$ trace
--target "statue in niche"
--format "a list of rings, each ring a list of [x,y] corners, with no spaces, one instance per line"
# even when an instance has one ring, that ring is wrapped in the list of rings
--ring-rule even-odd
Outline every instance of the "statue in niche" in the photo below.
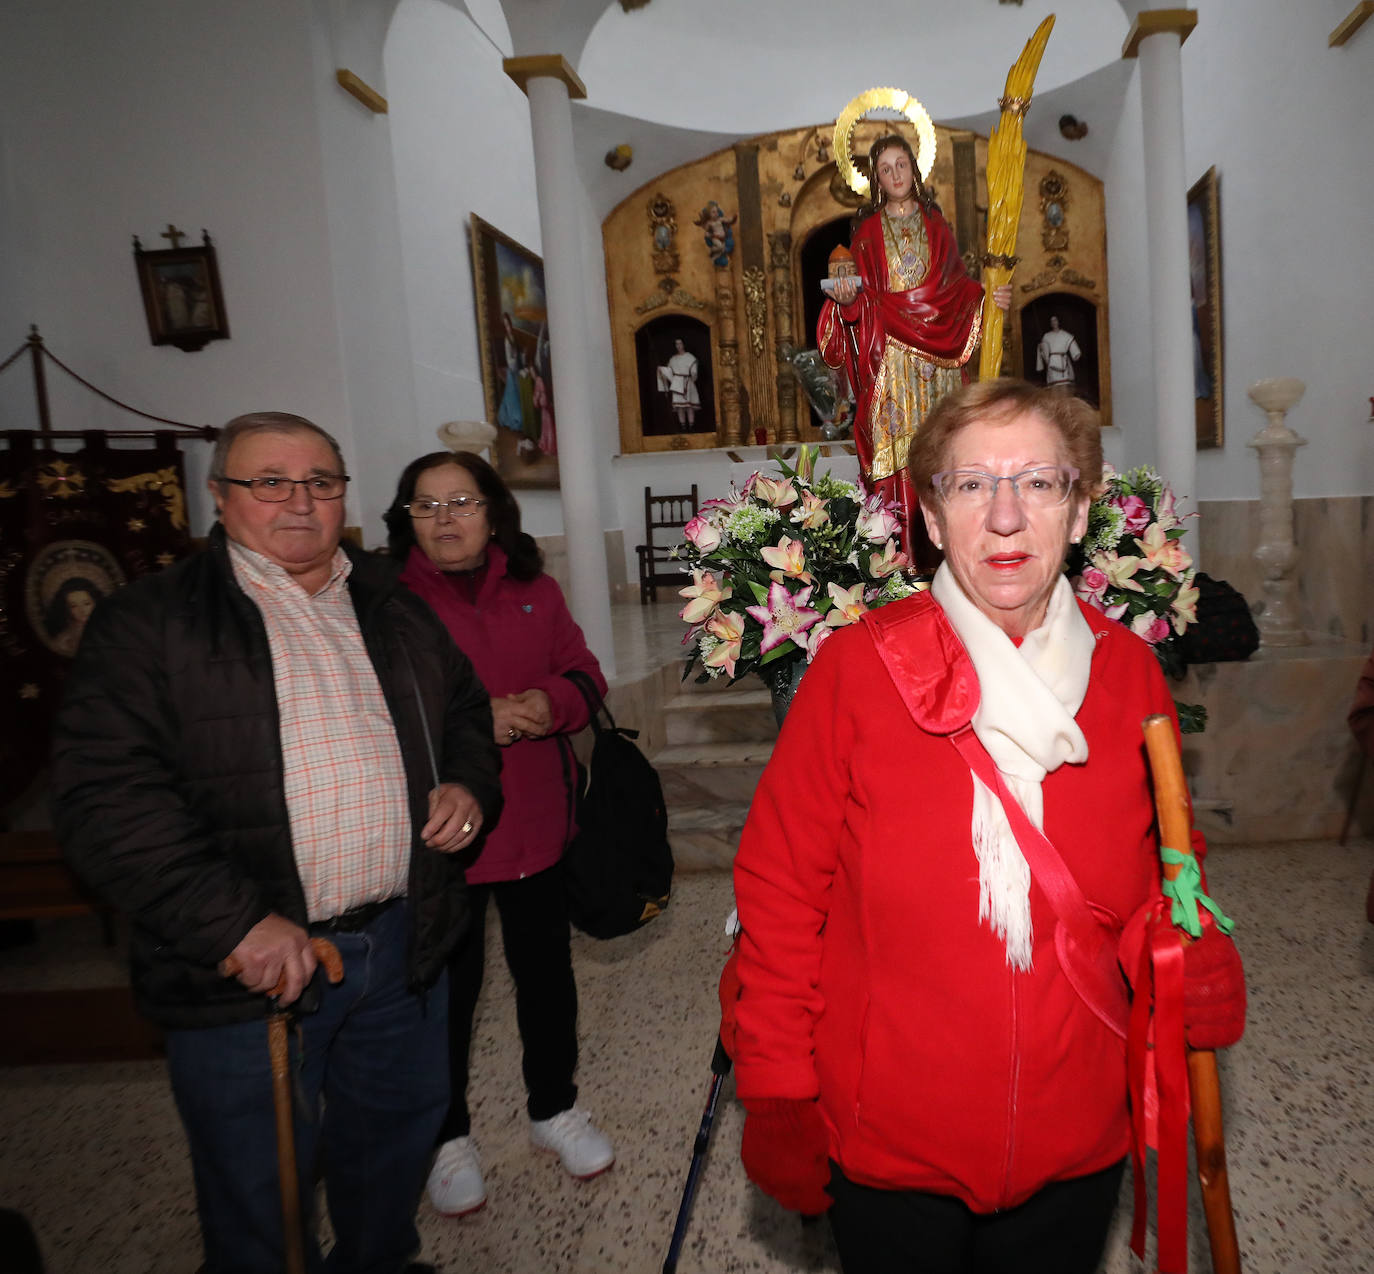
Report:
[[[726,215],[717,201],[711,200],[702,209],[694,224],[703,230],[708,253],[715,267],[721,269],[728,268],[734,247],[733,226],[739,214]]]
[[[879,137],[869,150],[868,167],[873,179],[870,206],[860,214],[851,241],[852,265],[832,259],[831,276],[821,283],[828,296],[818,321],[818,343],[827,364],[844,371],[859,403],[854,433],[865,487],[891,503],[904,528],[904,546],[919,569],[933,569],[940,557],[929,541],[906,470],[907,453],[916,430],[941,399],[968,380],[965,368],[980,338],[984,288],[966,270],[953,232],[923,180],[934,165],[934,130],[930,127],[921,137],[920,163],[907,140],[896,132]],[[1010,307],[1010,288],[998,288],[994,300],[1003,311]]]

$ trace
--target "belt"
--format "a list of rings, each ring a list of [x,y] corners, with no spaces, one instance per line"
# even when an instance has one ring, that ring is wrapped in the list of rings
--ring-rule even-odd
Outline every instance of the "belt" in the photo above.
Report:
[[[360,932],[402,900],[400,895],[383,900],[361,905],[328,919],[312,923],[311,928],[330,932],[353,933]]]

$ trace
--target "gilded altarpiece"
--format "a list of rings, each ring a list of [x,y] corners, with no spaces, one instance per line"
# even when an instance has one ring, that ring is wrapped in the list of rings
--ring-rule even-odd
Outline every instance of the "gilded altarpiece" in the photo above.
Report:
[[[756,137],[658,176],[621,202],[602,223],[622,449],[624,453],[820,441],[819,424],[782,355],[788,348],[812,348],[830,249],[848,241],[857,199],[844,187],[831,152],[831,123]],[[1075,335],[1081,358],[1069,360],[1080,376],[1073,390],[1093,400],[1109,425],[1111,407],[1104,195],[1100,180],[1062,160],[1031,151],[1027,161],[1011,312],[1004,327],[1004,373],[1045,381],[1036,361],[1052,314]],[[986,225],[986,138],[937,126],[938,155],[930,181],[945,217],[955,227],[965,260],[976,267]],[[855,130],[855,152],[861,156],[890,123],[864,120]]]

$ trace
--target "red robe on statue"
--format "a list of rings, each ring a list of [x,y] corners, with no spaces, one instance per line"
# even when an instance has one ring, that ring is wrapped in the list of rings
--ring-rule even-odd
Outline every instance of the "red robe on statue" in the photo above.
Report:
[[[864,219],[850,245],[863,286],[852,304],[843,307],[827,299],[818,322],[818,345],[828,366],[844,369],[857,397],[855,437],[865,488],[896,504],[906,527],[904,546],[918,566],[932,570],[940,558],[928,539],[906,469],[907,452],[918,427],[939,400],[968,379],[964,369],[981,333],[983,287],[966,273],[953,231],[935,207],[895,219],[883,211]]]

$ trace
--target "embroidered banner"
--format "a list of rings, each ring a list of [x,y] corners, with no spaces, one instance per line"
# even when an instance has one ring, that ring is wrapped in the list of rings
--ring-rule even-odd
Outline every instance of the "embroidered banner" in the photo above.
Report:
[[[132,579],[151,573],[188,554],[191,546],[187,522],[183,465],[176,433],[158,433],[150,447],[112,448],[103,432],[82,434],[80,451],[57,451],[36,433],[9,432],[2,435],[9,447],[0,451],[0,806],[18,798],[46,764],[51,724],[67,668],[78,647],[86,623],[98,602]]]

